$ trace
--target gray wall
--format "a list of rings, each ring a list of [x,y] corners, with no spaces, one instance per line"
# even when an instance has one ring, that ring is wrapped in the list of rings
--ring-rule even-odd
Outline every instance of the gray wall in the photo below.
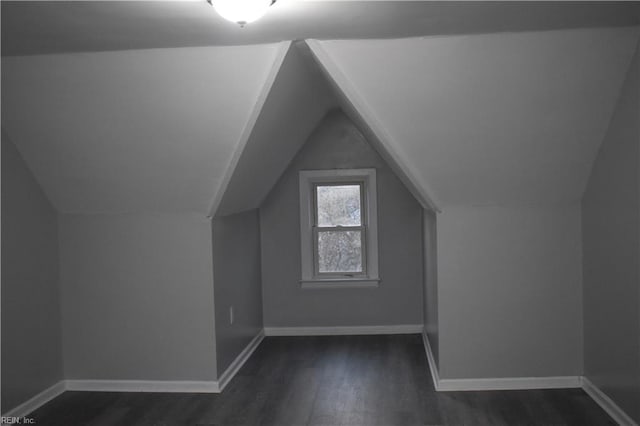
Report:
[[[214,218],[212,229],[213,261],[215,303],[217,366],[218,375],[223,374],[225,370],[246,346],[261,330],[263,326],[260,244],[259,212],[255,209],[249,211],[229,216]],[[231,325],[229,309],[233,305],[234,321]]]
[[[1,404],[3,413],[13,408],[54,384],[63,378],[58,277],[58,237],[57,214],[31,173],[20,155],[3,130],[2,135],[2,291],[2,397]]]
[[[439,365],[439,346],[438,307],[437,244],[437,220],[436,213],[425,209],[423,212],[423,228],[424,282],[424,324],[426,333],[435,359],[436,365]]]
[[[608,395],[636,421],[640,423],[640,300],[639,250],[640,240],[640,187],[639,183],[640,129],[640,78],[639,53],[636,53],[608,131],[596,161],[583,199],[584,287],[585,376]]]
[[[262,275],[263,279],[264,323],[268,327],[341,326],[422,324],[422,209],[379,155],[372,149],[352,123],[340,112],[332,111],[320,124],[294,159],[260,208],[262,244]],[[381,280],[379,288],[335,289],[301,289],[299,282],[301,277],[299,186],[298,171],[308,169],[373,168],[377,169],[379,268]]]
[[[439,370],[441,378],[477,378],[571,376],[582,374],[582,317],[580,205],[570,206],[518,207],[506,206],[448,207],[438,216],[437,227],[438,262]]]
[[[60,215],[60,232],[63,343],[66,379],[141,380],[216,380],[216,367],[211,240],[211,222],[203,216],[183,214],[177,215],[132,214],[128,215]]]

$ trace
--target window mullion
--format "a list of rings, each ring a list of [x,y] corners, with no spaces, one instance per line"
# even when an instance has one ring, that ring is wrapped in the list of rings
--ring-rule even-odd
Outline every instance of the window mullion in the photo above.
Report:
[[[334,226],[330,227],[326,226],[314,226],[314,229],[318,232],[327,232],[331,231],[336,232],[345,231],[364,231],[366,227],[362,226]]]

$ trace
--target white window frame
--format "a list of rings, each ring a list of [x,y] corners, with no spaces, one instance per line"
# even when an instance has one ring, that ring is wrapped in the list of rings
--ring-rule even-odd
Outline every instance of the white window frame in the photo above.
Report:
[[[374,168],[362,169],[308,170],[300,171],[299,181],[300,199],[301,255],[302,276],[300,281],[302,288],[340,288],[363,287],[377,287],[380,281],[378,271],[377,197],[376,172]],[[337,185],[357,184],[361,185],[361,202],[362,222],[361,226],[347,227],[342,228],[362,229],[363,249],[363,273],[319,273],[317,269],[317,251],[316,202],[315,187],[322,184]]]

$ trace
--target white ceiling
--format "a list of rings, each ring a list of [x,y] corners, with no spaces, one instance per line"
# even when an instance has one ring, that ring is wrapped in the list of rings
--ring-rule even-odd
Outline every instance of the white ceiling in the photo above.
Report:
[[[221,19],[204,0],[187,1],[2,1],[2,55],[19,55],[44,53],[222,45],[246,45],[289,40],[395,38],[430,35],[485,33],[512,31],[532,31],[583,27],[640,25],[640,4],[636,2],[566,2],[402,1],[313,1],[279,0],[264,18],[243,28]]]
[[[595,29],[383,40],[325,41],[311,43],[314,52],[336,83],[358,108],[374,129],[381,129],[387,146],[401,165],[440,208],[453,204],[517,204],[573,202],[581,199],[593,162],[606,130],[624,78],[638,41],[637,28]]]
[[[55,206],[60,212],[107,213],[150,212],[197,212],[207,214],[216,190],[220,186],[242,136],[251,132],[246,127],[269,74],[273,74],[276,58],[289,43],[251,46],[167,49],[2,58],[2,125],[18,148]]]

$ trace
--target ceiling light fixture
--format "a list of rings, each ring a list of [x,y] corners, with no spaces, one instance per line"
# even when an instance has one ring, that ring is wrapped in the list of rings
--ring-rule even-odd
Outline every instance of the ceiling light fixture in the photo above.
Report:
[[[207,0],[207,2],[213,6],[218,14],[228,20],[236,23],[243,27],[248,23],[255,21],[263,16],[271,5],[275,3],[276,0]]]

